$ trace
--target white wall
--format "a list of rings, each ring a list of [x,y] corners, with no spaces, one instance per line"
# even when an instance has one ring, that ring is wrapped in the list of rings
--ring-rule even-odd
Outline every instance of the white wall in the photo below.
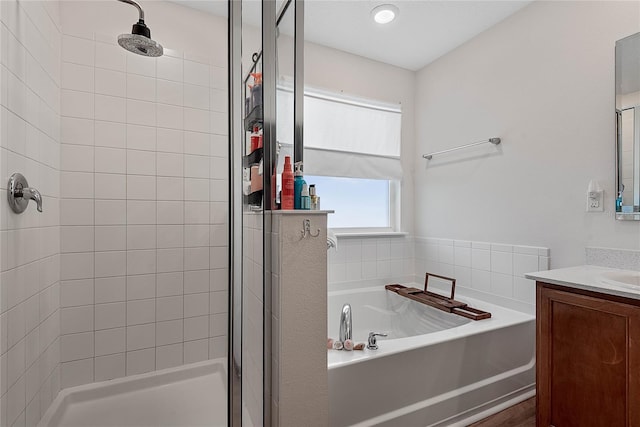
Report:
[[[2,329],[0,344],[0,426],[36,425],[60,389],[59,340],[59,179],[60,51],[61,46],[59,2],[19,1],[0,1],[1,105],[0,172],[0,325]],[[43,213],[37,213],[35,202],[30,202],[26,211],[19,215],[11,211],[6,200],[6,183],[13,172],[22,172],[31,186],[38,189],[43,197]]]
[[[414,221],[413,185],[414,149],[415,134],[414,129],[414,119],[415,73],[407,70],[334,49],[307,42],[305,46],[304,71],[306,85],[314,88],[391,103],[399,103],[402,108],[402,136],[401,159],[404,175],[401,186],[402,208],[400,230],[412,234]],[[321,187],[317,194],[322,198]]]
[[[636,2],[555,2],[537,1],[416,73],[417,74],[415,176],[415,231],[417,237],[440,237],[550,247],[553,268],[584,263],[584,246],[591,245],[625,248],[640,248],[639,223],[614,221],[614,42],[640,30],[640,5]],[[501,136],[503,143],[498,150],[483,147],[436,158],[428,163],[420,154],[457,146],[493,136]],[[585,213],[587,185],[590,179],[598,179],[604,188],[606,213]]]
[[[106,380],[226,355],[228,275],[227,87],[226,20],[166,2],[148,2],[142,6],[153,37],[165,47],[164,57],[146,58],[127,52],[116,44],[118,34],[128,32],[138,13],[132,6],[111,2],[62,2],[62,48],[61,257],[61,387]]]

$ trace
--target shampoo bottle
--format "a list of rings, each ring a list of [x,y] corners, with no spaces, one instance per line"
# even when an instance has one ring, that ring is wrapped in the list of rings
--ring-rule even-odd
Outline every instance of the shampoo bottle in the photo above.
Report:
[[[294,209],[294,178],[292,169],[290,156],[285,156],[285,162],[282,177],[281,209],[286,210],[290,210]]]
[[[301,193],[303,185],[305,182],[303,178],[302,167],[302,162],[295,162],[294,183],[294,209],[301,209]]]

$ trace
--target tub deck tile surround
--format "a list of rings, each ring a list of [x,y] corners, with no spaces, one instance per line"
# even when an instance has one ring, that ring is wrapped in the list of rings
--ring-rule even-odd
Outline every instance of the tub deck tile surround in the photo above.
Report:
[[[358,282],[364,284],[413,283],[423,283],[425,272],[456,278],[456,284],[465,295],[532,314],[535,312],[535,282],[524,277],[526,273],[550,269],[550,249],[545,247],[424,237],[414,237],[406,235],[368,237],[339,237],[338,249],[328,250],[328,279],[330,286],[352,285]]]
[[[456,287],[469,296],[530,313],[535,312],[535,282],[524,277],[526,273],[549,269],[550,252],[548,248],[532,246],[487,242],[415,237],[415,282],[420,283],[426,272],[456,278]],[[447,252],[453,242],[453,257]]]

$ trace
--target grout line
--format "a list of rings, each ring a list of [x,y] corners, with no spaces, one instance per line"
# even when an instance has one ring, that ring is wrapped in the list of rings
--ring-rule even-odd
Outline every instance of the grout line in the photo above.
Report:
[[[124,329],[124,376],[127,376],[128,366],[128,359],[126,351],[127,351],[129,331],[127,328],[128,320],[127,316],[128,310],[127,298],[129,282],[127,276],[129,268],[129,259],[127,250],[126,250],[129,236],[128,229],[129,224],[128,211],[129,206],[128,193],[128,177],[126,174],[128,167],[128,139],[129,137],[128,118],[129,113],[128,108],[128,102],[125,101],[124,110],[124,135],[125,165],[124,169],[125,173],[124,178],[125,182],[124,193],[125,204],[124,223],[124,229],[125,239],[124,243],[125,247],[125,274],[124,278],[125,286],[125,291],[124,300],[125,298],[124,323],[123,327]],[[127,94],[128,88],[127,72],[124,73],[125,94]],[[128,67],[128,56],[125,55],[125,72]]]
[[[93,156],[93,167],[91,173],[92,174],[93,190],[92,196],[93,202],[93,232],[94,236],[93,243],[93,257],[94,261],[93,278],[92,276],[94,302],[93,309],[93,345],[93,363],[91,375],[92,382],[95,380],[95,358],[96,340],[95,335],[97,318],[96,320],[96,294],[95,273],[96,253],[95,248],[97,235],[95,225],[97,221],[96,212],[96,182],[95,178],[96,162],[95,149],[94,147]],[[96,133],[95,119],[96,99],[94,94],[93,99],[93,109],[94,113],[91,121],[93,132],[93,145],[95,148]],[[93,88],[95,93],[95,87],[96,75],[95,66],[92,67],[93,77]],[[95,43],[92,43],[93,54],[93,65],[95,65],[95,49],[96,51]],[[62,89],[60,95],[62,105]],[[60,335],[62,336],[62,331],[60,331]],[[62,65],[61,67],[61,74],[62,72]]]

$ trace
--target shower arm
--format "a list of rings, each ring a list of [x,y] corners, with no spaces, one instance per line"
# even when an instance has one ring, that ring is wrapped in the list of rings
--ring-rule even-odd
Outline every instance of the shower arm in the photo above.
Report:
[[[144,22],[144,12],[142,8],[141,8],[139,4],[132,0],[116,0],[127,4],[129,4],[137,8],[139,12],[139,21]]]

